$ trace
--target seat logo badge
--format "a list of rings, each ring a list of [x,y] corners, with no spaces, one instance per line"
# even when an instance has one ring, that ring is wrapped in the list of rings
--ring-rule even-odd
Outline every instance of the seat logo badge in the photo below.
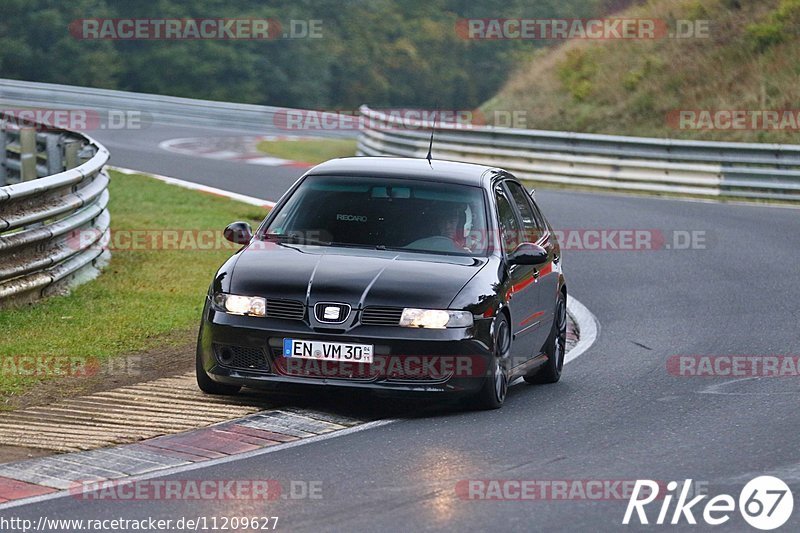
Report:
[[[334,324],[339,324],[345,322],[350,314],[351,308],[350,304],[343,304],[332,302],[321,302],[316,304],[314,313],[317,320],[323,323]]]

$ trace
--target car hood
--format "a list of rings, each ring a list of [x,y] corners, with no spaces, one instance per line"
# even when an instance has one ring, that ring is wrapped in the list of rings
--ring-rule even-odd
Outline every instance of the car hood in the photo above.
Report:
[[[342,302],[357,308],[372,306],[446,308],[470,279],[486,265],[486,258],[479,258],[320,246],[311,246],[255,241],[239,253],[228,279],[228,288],[231,293],[298,300],[310,305],[320,302]]]

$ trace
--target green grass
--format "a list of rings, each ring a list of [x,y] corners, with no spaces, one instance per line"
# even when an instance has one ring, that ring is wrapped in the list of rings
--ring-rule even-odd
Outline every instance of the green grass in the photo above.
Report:
[[[111,263],[97,279],[79,287],[67,296],[54,297],[32,306],[0,310],[0,365],[11,362],[8,358],[23,356],[68,356],[105,358],[159,346],[168,341],[168,333],[195,327],[199,322],[205,293],[215,271],[233,251],[233,245],[222,239],[222,230],[231,221],[243,219],[257,224],[266,214],[264,210],[230,200],[176,187],[140,175],[124,175],[112,172],[109,209],[112,217],[112,232],[131,230],[149,230],[159,234],[159,230],[216,230],[214,250],[204,250],[188,245],[179,250],[148,249],[112,251]],[[0,372],[0,397],[17,392],[39,378],[16,375],[12,372]]]
[[[275,157],[313,164],[321,163],[332,158],[354,156],[356,151],[356,139],[299,139],[293,140],[261,141],[258,145],[258,150]]]

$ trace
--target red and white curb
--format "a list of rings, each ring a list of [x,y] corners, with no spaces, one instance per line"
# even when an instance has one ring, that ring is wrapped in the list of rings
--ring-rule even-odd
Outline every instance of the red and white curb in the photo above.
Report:
[[[158,144],[160,149],[174,153],[190,156],[268,166],[288,166],[304,168],[311,168],[311,164],[269,156],[258,150],[257,145],[263,141],[290,140],[288,141],[306,139],[304,137],[264,135],[266,136],[207,137],[169,139]]]
[[[333,414],[294,408],[286,408],[260,413],[193,431],[154,438],[133,444],[40,458],[0,465],[0,510],[89,491],[98,483],[112,481],[118,484],[183,472],[288,448],[303,443],[313,442],[336,435],[343,435],[387,424],[393,420],[366,421]]]

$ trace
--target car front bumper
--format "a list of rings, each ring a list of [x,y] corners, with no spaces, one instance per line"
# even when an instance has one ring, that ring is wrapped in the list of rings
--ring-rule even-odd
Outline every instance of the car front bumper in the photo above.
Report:
[[[211,380],[224,384],[266,389],[274,389],[282,386],[343,387],[397,393],[469,394],[477,391],[483,386],[491,360],[491,319],[479,319],[471,328],[453,328],[434,330],[405,328],[397,326],[373,326],[359,325],[345,331],[314,329],[306,321],[274,319],[233,315],[217,311],[207,303],[204,309],[197,350],[199,362]],[[374,360],[372,364],[312,360],[283,357],[283,338],[374,345]]]

